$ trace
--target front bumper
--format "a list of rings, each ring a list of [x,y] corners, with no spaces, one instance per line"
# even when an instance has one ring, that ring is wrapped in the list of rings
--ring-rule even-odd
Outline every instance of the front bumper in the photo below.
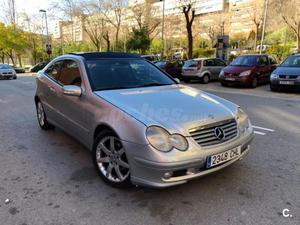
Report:
[[[0,74],[0,79],[7,79],[14,78],[17,76],[13,74]]]
[[[270,85],[272,88],[277,89],[283,89],[292,90],[296,90],[300,91],[300,80],[283,80],[277,79],[275,80],[271,80]],[[294,83],[292,84],[280,84],[280,81],[291,81]]]
[[[165,153],[155,155],[155,153],[160,153],[149,145],[143,146],[143,150],[139,145],[139,153],[146,151],[146,154],[136,154],[134,150],[131,153],[130,149],[138,147],[131,143],[124,143],[124,147],[126,148],[130,164],[131,176],[131,180],[133,184],[157,188],[161,188],[183,184],[190,180],[215,172],[228,166],[241,159],[250,149],[250,144],[253,138],[253,129],[249,128],[245,133],[229,143],[225,143],[209,148],[202,149],[197,143],[193,143],[193,141],[189,140],[190,146],[186,152],[180,152],[176,150],[172,150],[177,154],[169,156]],[[238,157],[217,166],[207,169],[206,166],[207,157],[219,153],[232,149],[241,145],[242,154]],[[172,172],[174,175],[166,179],[164,176],[168,172]],[[192,168],[194,170],[192,174],[187,170]],[[150,156],[152,152],[153,157]]]
[[[239,76],[233,77],[229,77],[231,78],[223,76],[219,78],[219,80],[222,84],[223,83],[231,85],[238,85],[247,86],[251,84],[251,79],[248,77],[237,77]],[[230,78],[234,80],[228,80],[228,78],[230,79]]]

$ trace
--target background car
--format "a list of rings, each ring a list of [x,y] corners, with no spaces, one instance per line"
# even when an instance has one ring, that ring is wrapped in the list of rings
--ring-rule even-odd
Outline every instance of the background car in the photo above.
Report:
[[[248,55],[243,55],[238,57],[229,65],[222,70],[219,77],[220,82],[224,86],[237,84],[242,85],[249,86],[254,88],[261,84],[269,83],[271,72],[276,69],[277,65],[275,58],[269,55],[265,54],[259,55],[261,54],[250,54]]]
[[[5,64],[0,64],[0,78],[5,79],[9,79],[14,78],[12,79],[17,79],[16,71],[9,65]]]
[[[13,68],[16,72],[17,73],[25,73],[26,72],[24,68],[13,66]]]
[[[159,61],[154,64],[169,74],[173,77],[176,78],[181,78],[182,70],[182,62],[180,61]]]
[[[159,60],[159,57],[156,55],[142,55],[141,57],[149,61],[154,63],[155,62]]]
[[[30,69],[30,72],[37,72],[43,69],[49,62],[47,61],[43,62],[42,62],[35,65]]]
[[[220,72],[226,65],[226,64],[223,60],[214,58],[209,58],[211,59],[195,59],[187,60],[184,64],[182,68],[182,78],[185,82],[189,82],[191,80],[195,79],[199,80],[200,79],[203,83],[207,83],[211,80],[217,80],[219,76]]]
[[[300,54],[296,54],[289,56],[282,64],[278,66],[276,70],[275,69],[271,75],[270,82],[270,89],[273,91],[278,91],[283,89],[288,90],[300,90]]]

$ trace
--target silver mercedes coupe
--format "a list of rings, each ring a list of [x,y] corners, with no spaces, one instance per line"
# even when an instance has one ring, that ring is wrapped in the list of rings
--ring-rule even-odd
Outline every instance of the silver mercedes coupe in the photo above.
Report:
[[[253,138],[253,128],[245,112],[238,106],[224,99],[191,87],[181,85],[178,81],[138,55],[126,53],[82,53],[64,55],[56,58],[37,74],[37,91],[34,99],[36,105],[38,122],[41,128],[45,130],[58,127],[81,142],[92,151],[92,159],[99,176],[108,184],[115,187],[126,187],[132,184],[159,188],[182,184],[190,180],[219,170],[226,167],[242,158],[250,150],[250,143]]]

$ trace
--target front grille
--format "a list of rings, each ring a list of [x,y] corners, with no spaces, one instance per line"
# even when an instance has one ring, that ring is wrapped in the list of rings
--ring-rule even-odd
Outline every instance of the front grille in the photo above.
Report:
[[[11,72],[2,72],[2,74],[7,75],[11,75],[13,73]]]
[[[298,75],[279,75],[279,78],[282,79],[297,79],[298,77]]]
[[[196,128],[190,129],[189,132],[191,136],[200,146],[205,147],[223,143],[230,140],[235,138],[238,134],[237,123],[235,119],[232,119],[224,121]],[[223,139],[218,139],[216,135],[215,134],[215,130],[216,128],[220,128],[224,130],[225,136]]]

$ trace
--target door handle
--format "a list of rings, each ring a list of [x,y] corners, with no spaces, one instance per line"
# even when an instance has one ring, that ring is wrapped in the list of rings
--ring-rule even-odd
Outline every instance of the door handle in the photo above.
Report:
[[[51,92],[55,93],[56,92],[55,88],[51,87],[53,86],[48,86]]]

